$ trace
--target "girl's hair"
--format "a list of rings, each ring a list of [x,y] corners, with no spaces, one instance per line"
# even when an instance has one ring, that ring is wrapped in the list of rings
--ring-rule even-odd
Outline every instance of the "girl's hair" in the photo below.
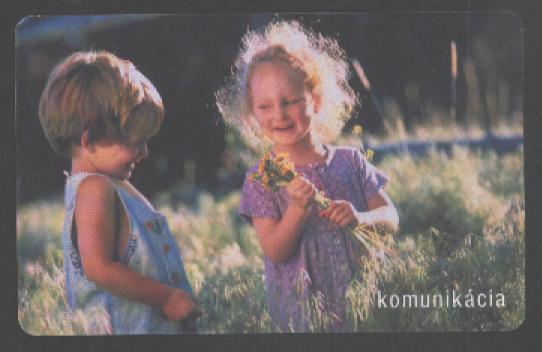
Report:
[[[320,112],[314,117],[312,124],[314,131],[323,142],[328,143],[332,142],[340,135],[342,127],[351,116],[352,110],[358,102],[358,96],[348,84],[349,70],[345,52],[334,39],[328,38],[304,28],[299,22],[272,22],[262,32],[249,31],[243,36],[241,47],[232,69],[232,74],[224,86],[215,93],[217,106],[225,122],[239,132],[249,146],[258,150],[269,145],[253,115],[250,100],[249,82],[255,67],[260,63],[280,61],[285,62],[303,74],[306,85],[312,94],[320,97]]]
[[[40,121],[45,134],[54,150],[61,156],[72,157],[72,146],[79,144],[83,132],[87,129],[89,142],[104,141],[117,141],[135,134],[142,136],[151,136],[158,131],[163,119],[163,106],[161,98],[153,84],[129,61],[121,59],[106,51],[96,52],[76,52],[61,61],[53,70],[49,77],[40,100],[39,111]]]

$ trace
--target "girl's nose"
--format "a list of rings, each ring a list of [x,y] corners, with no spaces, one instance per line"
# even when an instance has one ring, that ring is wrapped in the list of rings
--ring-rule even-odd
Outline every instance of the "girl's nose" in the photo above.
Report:
[[[281,104],[277,107],[275,115],[278,119],[285,119],[287,116],[287,111],[286,107]]]

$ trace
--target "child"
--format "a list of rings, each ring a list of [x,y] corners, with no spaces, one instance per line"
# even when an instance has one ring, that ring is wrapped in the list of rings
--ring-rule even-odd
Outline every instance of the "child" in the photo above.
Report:
[[[280,331],[319,331],[343,332],[351,330],[346,322],[346,290],[360,265],[360,256],[364,254],[358,241],[342,228],[359,223],[384,227],[389,231],[396,231],[398,218],[395,208],[383,189],[388,178],[370,164],[357,149],[329,145],[339,134],[358,98],[347,83],[348,71],[344,53],[335,41],[307,31],[297,22],[271,23],[263,33],[249,32],[243,37],[243,46],[237,58],[232,81],[216,93],[218,108],[227,123],[240,131],[251,146],[270,146],[273,153],[286,152],[302,177],[297,177],[287,186],[273,193],[247,177],[244,184],[240,206],[240,214],[253,224],[264,254],[265,271],[264,275],[269,310],[274,328]],[[321,190],[333,201],[327,210],[319,212],[310,202],[317,190]],[[309,307],[316,307],[320,314],[320,325],[314,324],[318,317],[312,316]],[[252,175],[257,168],[253,166],[246,175]]]
[[[65,216],[63,243],[68,306],[73,310],[82,309],[89,334],[173,334],[186,332],[191,326],[196,308],[177,245],[168,228],[165,219],[128,181],[137,163],[148,156],[147,142],[159,129],[163,116],[162,100],[152,83],[139,72],[131,62],[123,60],[108,52],[75,52],[57,65],[51,73],[40,101],[39,114],[43,129],[54,150],[60,155],[71,158],[72,170],[65,187]]]

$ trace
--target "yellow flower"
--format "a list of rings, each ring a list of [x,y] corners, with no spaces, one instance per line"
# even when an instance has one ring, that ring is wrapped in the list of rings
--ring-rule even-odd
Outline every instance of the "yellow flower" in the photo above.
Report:
[[[282,177],[289,175],[287,174],[294,171],[294,164],[290,161],[286,161],[282,166],[281,164],[280,173]]]
[[[289,156],[289,154],[285,152],[281,152],[276,155],[275,160],[278,164],[279,163],[285,160],[288,160]]]
[[[374,154],[374,150],[370,149],[367,149],[366,154],[366,156],[367,160],[371,161],[373,158]]]
[[[261,181],[262,185],[264,185],[267,189],[269,186],[269,177],[265,172],[262,176]]]
[[[353,128],[352,133],[357,136],[361,136],[363,132],[363,129],[361,125],[355,125]]]

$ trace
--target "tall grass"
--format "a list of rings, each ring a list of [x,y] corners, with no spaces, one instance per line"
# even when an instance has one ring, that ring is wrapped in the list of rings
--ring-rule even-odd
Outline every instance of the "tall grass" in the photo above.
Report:
[[[400,231],[396,237],[398,265],[378,274],[367,266],[358,281],[353,281],[346,297],[352,330],[365,331],[509,330],[520,325],[524,315],[524,218],[523,157],[521,152],[504,156],[489,153],[481,154],[457,148],[450,157],[434,152],[416,160],[407,155],[385,157],[378,166],[392,178],[387,190],[400,213]],[[240,193],[236,190],[220,198],[207,193],[200,193],[195,204],[172,207],[165,202],[158,202],[157,208],[166,215],[171,229],[182,251],[188,276],[203,312],[199,325],[200,333],[250,333],[271,331],[270,319],[265,306],[262,254],[253,229],[239,218],[237,211]],[[63,260],[60,240],[63,212],[60,199],[20,205],[17,210],[17,240],[19,279],[19,321],[24,330],[34,335],[61,335],[84,334],[89,323],[80,311],[72,315],[67,312],[62,268]],[[507,305],[503,308],[437,308],[383,309],[376,306],[374,293],[378,290],[390,294],[414,293],[425,294],[441,293],[453,289],[467,294],[466,290],[503,292]],[[316,331],[326,321],[318,309],[318,296],[310,305]]]

